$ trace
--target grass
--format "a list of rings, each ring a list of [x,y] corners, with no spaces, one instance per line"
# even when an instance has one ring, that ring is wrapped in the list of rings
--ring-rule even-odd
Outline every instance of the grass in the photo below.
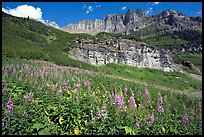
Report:
[[[77,68],[73,68],[64,66],[59,66],[49,62],[33,60],[20,59],[2,58],[2,134],[7,135],[13,134],[18,135],[76,135],[80,134],[85,135],[145,135],[187,135],[202,134],[202,126],[201,121],[202,115],[201,100],[199,99],[157,89],[151,86],[146,86],[127,81],[122,80],[115,78],[111,78],[95,73]],[[163,108],[164,112],[157,111],[159,107]],[[186,116],[188,121],[183,120]],[[126,87],[127,92],[124,91]]]
[[[202,53],[198,54],[198,53],[191,54],[193,53],[178,53],[173,55],[173,61],[174,59],[175,63],[180,64],[182,64],[183,61],[190,61],[193,65],[194,63],[195,69],[191,70],[186,67],[183,67],[186,71],[191,73],[198,74],[198,75],[202,74]],[[197,69],[199,70],[196,70]]]

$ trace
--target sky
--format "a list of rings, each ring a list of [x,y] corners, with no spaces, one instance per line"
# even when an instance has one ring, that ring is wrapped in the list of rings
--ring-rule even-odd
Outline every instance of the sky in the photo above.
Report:
[[[3,11],[14,16],[23,17],[30,17],[38,20],[45,23],[48,23],[52,21],[56,22],[60,27],[66,26],[67,25],[76,23],[81,20],[93,20],[98,19],[103,20],[107,14],[122,14],[126,13],[128,9],[135,11],[138,7],[146,12],[147,16],[150,16],[154,14],[157,14],[165,10],[169,9],[181,12],[185,15],[190,16],[202,16],[202,2],[2,2],[2,11]]]

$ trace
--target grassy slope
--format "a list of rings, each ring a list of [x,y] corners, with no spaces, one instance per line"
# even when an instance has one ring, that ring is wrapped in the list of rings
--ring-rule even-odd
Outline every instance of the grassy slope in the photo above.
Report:
[[[82,68],[95,71],[99,71],[116,75],[121,77],[128,78],[135,80],[144,81],[150,84],[156,84],[169,87],[181,89],[186,89],[194,91],[200,90],[202,85],[200,81],[193,80],[186,76],[180,74],[170,73],[165,73],[161,71],[152,70],[148,69],[140,69],[133,67],[122,65],[110,64],[106,66],[98,67],[90,65],[86,63],[69,58],[64,52],[68,50],[72,46],[78,46],[73,41],[75,37],[92,38],[92,36],[85,34],[71,34],[60,31],[48,26],[47,27],[41,23],[26,19],[13,17],[6,15],[2,13],[2,35],[3,40],[2,41],[2,50],[3,56],[35,59],[46,60],[51,61],[59,65],[71,66],[76,67]],[[180,77],[184,80],[190,83],[186,83],[181,80],[174,79],[174,74]]]

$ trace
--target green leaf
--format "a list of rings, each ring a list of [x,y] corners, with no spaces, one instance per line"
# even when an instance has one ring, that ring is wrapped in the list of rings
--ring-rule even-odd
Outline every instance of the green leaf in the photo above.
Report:
[[[49,135],[50,131],[50,128],[45,128],[43,129],[38,132],[40,136],[41,135]]]
[[[35,129],[39,129],[44,128],[45,125],[44,125],[40,123],[37,123],[33,125],[32,128]]]

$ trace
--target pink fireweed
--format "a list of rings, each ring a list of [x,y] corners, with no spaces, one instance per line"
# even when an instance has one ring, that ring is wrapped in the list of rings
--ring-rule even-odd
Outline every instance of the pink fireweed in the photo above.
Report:
[[[58,95],[62,95],[62,89],[59,89],[58,91]]]
[[[72,90],[72,93],[76,94],[77,93],[77,89],[73,89],[75,90]]]
[[[12,74],[13,72],[13,75],[16,75],[16,69],[14,67]]]
[[[79,83],[77,83],[76,86],[78,88],[80,88],[81,84]]]
[[[136,123],[135,126],[136,128],[140,128],[140,124],[138,123]]]
[[[183,115],[185,116],[182,118],[182,124],[185,125],[189,125],[189,120],[187,115]]]
[[[144,91],[145,96],[148,97],[149,97],[149,92],[146,88]]]
[[[158,108],[158,112],[163,113],[164,113],[164,108],[163,107],[159,105]]]
[[[153,123],[154,121],[154,117],[153,113],[150,117],[150,123]]]
[[[128,93],[128,89],[126,88],[124,88],[124,93],[127,94]]]
[[[33,93],[29,92],[31,93],[29,93],[25,95],[24,94],[24,99],[28,101],[34,100],[33,99]]]
[[[2,94],[3,92],[4,94],[8,92],[7,88],[4,87],[2,90]]]
[[[116,105],[120,107],[120,108],[124,108],[124,104],[125,104],[124,100],[120,95],[116,94],[115,93],[115,97],[114,97]]]
[[[7,107],[8,110],[13,110],[14,109],[14,105],[10,102],[9,102],[6,107]]]
[[[97,118],[101,120],[105,120],[107,118],[106,107],[104,104],[99,112],[98,111]]]
[[[135,102],[134,95],[131,95],[130,98],[131,108],[133,108],[137,107],[136,103]]]

